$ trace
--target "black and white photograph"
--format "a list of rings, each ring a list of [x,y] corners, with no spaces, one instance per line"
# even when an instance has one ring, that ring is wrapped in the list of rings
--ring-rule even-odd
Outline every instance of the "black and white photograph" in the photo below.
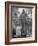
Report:
[[[23,38],[32,37],[32,7],[22,7],[12,6],[11,9],[11,26],[12,38]]]

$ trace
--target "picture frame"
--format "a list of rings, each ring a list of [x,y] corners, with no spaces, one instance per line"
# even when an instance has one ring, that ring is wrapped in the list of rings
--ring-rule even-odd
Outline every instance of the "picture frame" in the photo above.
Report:
[[[9,45],[9,44],[36,43],[37,42],[37,4],[36,3],[25,3],[25,2],[11,2],[11,1],[7,1],[7,2],[5,2],[5,44]],[[15,19],[14,17],[16,17]],[[25,22],[25,25],[24,25]],[[23,15],[21,16],[21,15]],[[19,23],[19,22],[21,22]],[[20,24],[20,23],[22,23]],[[13,13],[13,14],[12,14]],[[20,17],[19,17],[20,16]],[[25,17],[26,16],[26,17]],[[21,18],[20,17],[21,17]],[[20,19],[19,18],[20,18]],[[16,25],[15,24],[16,24]],[[24,27],[25,26],[25,27]]]

